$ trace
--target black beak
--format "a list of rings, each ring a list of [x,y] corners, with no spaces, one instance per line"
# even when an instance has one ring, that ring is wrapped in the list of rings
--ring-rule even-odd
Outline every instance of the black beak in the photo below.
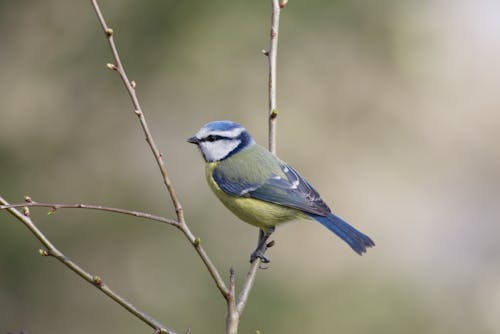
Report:
[[[197,144],[201,141],[196,137],[194,136],[189,138],[188,137],[187,142],[194,144]]]

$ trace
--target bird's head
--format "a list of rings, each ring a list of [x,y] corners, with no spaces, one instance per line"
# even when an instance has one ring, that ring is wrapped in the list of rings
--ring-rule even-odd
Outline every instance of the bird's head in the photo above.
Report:
[[[199,148],[206,162],[210,162],[221,161],[255,144],[254,140],[243,126],[238,123],[230,121],[215,121],[205,124],[193,137],[186,139],[190,143],[196,144]]]

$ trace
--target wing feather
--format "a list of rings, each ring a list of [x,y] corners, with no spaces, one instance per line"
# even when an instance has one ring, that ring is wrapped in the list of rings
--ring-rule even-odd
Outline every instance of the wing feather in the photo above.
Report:
[[[330,211],[329,207],[325,204],[316,190],[302,177],[292,168],[283,162],[279,161],[281,175],[273,174],[263,182],[250,182],[239,175],[230,177],[225,176],[221,169],[215,168],[213,172],[213,177],[215,181],[222,190],[228,194],[236,196],[242,196],[249,197],[297,209],[317,215],[326,216]]]

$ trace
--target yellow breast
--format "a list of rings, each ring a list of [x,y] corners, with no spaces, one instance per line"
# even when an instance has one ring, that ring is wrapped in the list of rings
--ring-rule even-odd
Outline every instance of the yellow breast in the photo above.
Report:
[[[304,217],[301,211],[295,209],[264,201],[247,197],[239,197],[226,194],[216,183],[212,176],[214,168],[218,165],[216,162],[206,163],[206,176],[209,186],[215,194],[226,207],[242,220],[245,222],[265,230],[278,224],[298,218]]]

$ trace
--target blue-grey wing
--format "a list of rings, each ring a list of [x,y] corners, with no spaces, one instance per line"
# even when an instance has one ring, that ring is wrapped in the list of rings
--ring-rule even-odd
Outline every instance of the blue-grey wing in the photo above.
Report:
[[[270,202],[297,209],[307,212],[323,216],[327,215],[330,211],[329,207],[325,204],[316,190],[292,168],[284,163],[279,164],[283,175],[273,175],[262,183],[253,183],[237,177],[229,178],[215,168],[213,173],[213,177],[216,182],[223,191],[231,195],[249,197],[255,198],[264,201]]]
[[[260,186],[260,183],[251,182],[242,178],[236,177],[230,177],[221,172],[219,169],[215,169],[212,175],[214,180],[221,189],[226,193],[231,195],[238,196],[249,197],[248,193],[256,189]]]

